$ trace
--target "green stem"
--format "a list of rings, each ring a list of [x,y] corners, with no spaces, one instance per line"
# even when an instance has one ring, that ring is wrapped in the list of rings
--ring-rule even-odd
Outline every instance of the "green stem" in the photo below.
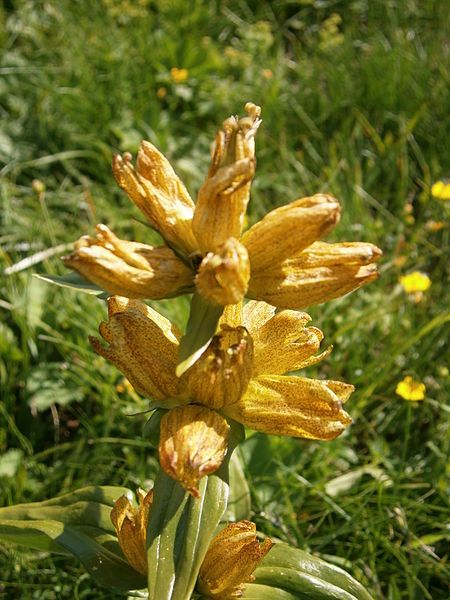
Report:
[[[148,581],[149,600],[190,600],[197,580],[198,573],[209,545],[226,510],[229,494],[229,462],[236,443],[241,439],[240,430],[232,433],[227,455],[219,470],[201,480],[199,488],[200,498],[193,498],[176,482],[160,470],[155,481],[154,494],[147,535]]]

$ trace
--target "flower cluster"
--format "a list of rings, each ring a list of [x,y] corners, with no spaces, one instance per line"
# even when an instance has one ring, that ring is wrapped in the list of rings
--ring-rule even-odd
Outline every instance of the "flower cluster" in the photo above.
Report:
[[[211,303],[223,306],[240,302],[244,296],[269,303],[281,308],[300,309],[338,297],[356,289],[378,277],[375,263],[382,252],[373,244],[356,242],[332,244],[318,241],[339,222],[340,208],[338,201],[330,195],[320,194],[302,198],[269,212],[262,220],[243,233],[244,222],[255,166],[255,135],[260,124],[260,108],[249,102],[246,106],[247,116],[242,118],[232,117],[226,120],[216,138],[210,169],[194,203],[186,189],[166,158],[150,142],[142,141],[135,167],[129,154],[114,156],[113,172],[117,181],[163,239],[166,245],[155,247],[146,244],[121,240],[106,225],[97,225],[96,237],[84,236],[75,245],[74,253],[64,259],[66,264],[110,293],[137,299],[161,299],[196,291]]]
[[[90,338],[95,351],[115,364],[139,393],[152,400],[150,406],[166,409],[160,424],[159,456],[162,468],[196,497],[200,478],[217,470],[227,453],[230,419],[261,432],[329,441],[339,435],[352,420],[342,407],[354,389],[352,385],[332,380],[319,380],[288,374],[323,360],[329,351],[317,355],[323,335],[319,329],[309,326],[310,316],[296,310],[346,294],[378,277],[375,262],[382,253],[375,245],[362,242],[326,243],[319,240],[339,222],[340,208],[338,201],[327,193],[305,197],[273,210],[244,233],[244,223],[255,166],[255,135],[261,122],[259,106],[247,102],[245,117],[229,117],[216,137],[210,168],[195,203],[167,160],[150,142],[142,141],[135,167],[129,154],[113,157],[114,177],[165,242],[159,247],[119,239],[106,225],[98,225],[95,237],[83,236],[64,262],[111,294],[108,303],[109,320],[99,327],[105,346],[98,338]],[[173,324],[140,300],[167,298],[194,291],[208,304],[221,307],[208,341],[183,370],[177,370],[181,333]]]
[[[329,354],[329,350],[316,355],[323,337],[319,329],[307,325],[311,318],[305,313],[288,310],[276,312],[274,307],[266,303],[254,301],[228,308],[223,314],[218,331],[203,354],[180,379],[175,374],[180,333],[170,321],[142,302],[113,295],[108,301],[109,321],[101,324],[99,330],[107,345],[103,345],[98,338],[91,337],[90,341],[95,351],[115,364],[124,374],[139,393],[154,400],[153,405],[168,409],[161,421],[159,452],[162,468],[194,495],[198,495],[198,482],[201,477],[215,471],[220,465],[227,450],[229,427],[227,418],[233,419],[252,429],[272,434],[323,440],[334,439],[352,421],[342,406],[354,389],[350,384],[331,380],[319,380],[284,374],[305,368],[318,362]]]

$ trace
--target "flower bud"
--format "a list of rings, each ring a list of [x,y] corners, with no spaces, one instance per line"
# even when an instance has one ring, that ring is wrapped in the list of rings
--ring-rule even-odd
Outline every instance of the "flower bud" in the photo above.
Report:
[[[229,426],[226,420],[216,412],[197,405],[188,405],[171,409],[161,418],[159,453],[161,466],[168,475],[177,481],[190,493],[195,497],[199,497],[198,485],[201,478],[214,472],[219,468],[226,454],[229,434]]]
[[[239,238],[241,234],[247,205],[249,200],[250,185],[255,171],[255,154],[254,137],[260,123],[260,107],[248,102],[245,108],[248,116],[243,118],[231,117],[223,123],[223,127],[216,137],[214,150],[211,165],[206,179],[199,191],[193,219],[193,230],[200,247],[202,253],[213,251],[230,237]]]
[[[133,167],[130,154],[126,153],[122,156],[116,155],[113,159],[113,173],[119,186],[124,189],[130,198],[148,219],[150,223],[162,236],[167,242],[186,254],[189,254],[197,250],[197,244],[192,231],[192,221],[194,205],[186,189],[165,157],[150,143],[150,142],[142,141],[139,151],[136,171]]]
[[[279,264],[275,264],[270,268],[251,279],[248,295],[254,298],[262,299],[281,308],[301,309],[314,304],[318,304],[346,294],[372,281],[378,277],[378,272],[375,263],[383,253],[373,244],[365,243],[344,243],[332,244],[321,242],[316,242],[295,256]]]
[[[198,291],[202,296],[211,302],[222,305],[236,304],[243,298],[247,290],[250,274],[250,266],[246,248],[235,239],[231,237],[218,247],[217,253],[209,252],[202,261],[195,279],[195,283]]]
[[[260,221],[255,224],[244,234],[242,241],[247,248],[250,259],[252,274],[257,272],[261,273],[261,278],[267,269],[274,268],[288,258],[297,255],[304,249],[331,230],[339,220],[340,214],[340,206],[336,199],[328,195],[318,194],[313,196],[300,199],[271,211]]]
[[[108,301],[109,321],[101,323],[99,330],[101,335],[110,346],[103,346],[98,338],[90,337],[89,341],[96,352],[114,364],[127,378],[138,393],[156,400],[164,400],[178,394],[179,382],[175,375],[178,353],[178,340],[180,335],[176,328],[165,318],[153,309],[140,302],[112,296]]]
[[[146,542],[147,526],[149,518],[149,514],[153,500],[153,490],[150,491],[146,494],[142,489],[137,489],[138,503],[138,507],[134,507],[125,495],[121,496],[115,503],[111,513],[111,520],[116,530],[120,547],[129,563],[134,569],[143,575],[147,575],[147,559]]]
[[[172,250],[164,246],[156,248],[148,245],[135,242],[130,242],[119,239],[107,226],[101,224],[96,226],[96,237],[84,236],[77,241],[72,254],[63,258],[64,263],[78,272],[84,277],[112,294],[117,294],[133,298],[145,298],[158,299],[175,296],[188,291],[192,285],[192,273],[175,254]]]
[[[273,542],[267,537],[262,544],[256,538],[256,525],[249,521],[241,521],[231,524],[226,527],[212,540],[199,573],[198,589],[206,598],[221,600],[241,597],[246,583],[250,582],[255,578],[251,575],[260,562],[273,546]]]
[[[251,377],[252,369],[253,348],[252,339],[244,327],[232,328],[223,324],[221,331],[213,337],[211,342],[207,349],[188,371],[184,374],[183,382],[187,387],[190,396],[197,402],[210,408],[219,409],[238,401],[245,392]]]

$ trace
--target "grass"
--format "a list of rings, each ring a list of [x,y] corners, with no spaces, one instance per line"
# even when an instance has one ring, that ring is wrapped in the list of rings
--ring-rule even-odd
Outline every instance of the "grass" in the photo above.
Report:
[[[111,180],[110,157],[115,150],[135,152],[141,138],[149,139],[168,155],[194,196],[206,172],[211,140],[220,122],[250,99],[263,106],[263,124],[258,135],[258,164],[249,217],[252,223],[267,210],[301,196],[327,190],[342,200],[343,218],[331,239],[372,241],[384,249],[380,281],[352,295],[311,309],[314,320],[335,348],[327,363],[307,374],[350,381],[358,387],[348,407],[356,423],[340,439],[322,444],[252,435],[244,445],[256,522],[261,530],[343,565],[370,589],[376,599],[437,600],[447,598],[448,508],[447,481],[449,377],[445,354],[450,318],[444,290],[448,276],[448,206],[429,195],[432,182],[450,176],[449,43],[450,12],[446,0],[255,2],[249,0],[213,2],[98,0],[14,1],[1,8],[0,159],[2,166],[1,270],[39,251],[71,242],[99,222],[107,222],[119,236],[145,241],[150,238],[136,211]],[[114,483],[135,487],[152,479],[157,465],[141,434],[144,417],[126,416],[145,409],[145,401],[123,388],[119,372],[91,352],[87,340],[105,314],[104,305],[91,297],[47,285],[31,276],[32,272],[63,273],[57,254],[41,263],[2,278],[0,336],[0,501],[5,504],[42,499],[88,484]],[[0,551],[0,598],[108,598],[110,593],[98,587],[74,561],[2,547]],[[414,270],[426,271],[433,283],[420,302],[414,303],[398,285],[399,276]],[[395,394],[396,384],[408,374],[427,384],[425,401],[410,404]],[[186,300],[159,303],[160,309],[182,325],[186,317]],[[188,68],[188,78],[182,84],[171,81],[170,68]],[[440,231],[432,231],[431,221],[445,223]]]

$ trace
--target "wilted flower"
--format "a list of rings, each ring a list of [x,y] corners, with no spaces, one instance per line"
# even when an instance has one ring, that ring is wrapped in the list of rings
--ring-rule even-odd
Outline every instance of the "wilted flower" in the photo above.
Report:
[[[111,520],[116,530],[120,547],[129,563],[135,570],[144,575],[147,573],[147,561],[146,542],[147,526],[151,507],[153,500],[153,490],[146,493],[143,490],[137,489],[138,507],[133,506],[129,499],[124,495],[117,500],[111,512]]]
[[[414,294],[419,292],[423,292],[429,289],[431,285],[431,279],[424,273],[418,271],[414,271],[404,276],[401,276],[399,281],[403,288],[406,293],[410,294]]]
[[[425,396],[426,387],[424,383],[415,380],[410,376],[406,376],[403,380],[398,383],[396,387],[396,393],[404,399],[410,401],[416,401],[423,400]]]
[[[121,240],[105,225],[101,224],[96,226],[96,237],[84,236],[75,243],[75,249],[73,253],[63,259],[66,264],[111,293],[125,296],[131,298],[141,298],[143,294],[154,299],[166,298],[188,292],[193,290],[191,271],[180,261],[171,249],[165,246],[155,248],[149,245]]]
[[[203,354],[180,379],[175,374],[179,334],[169,321],[141,302],[112,296],[108,302],[110,322],[101,324],[99,332],[108,344],[105,348],[97,338],[89,338],[96,352],[115,363],[138,392],[154,400],[152,405],[170,409],[161,420],[160,447],[161,465],[170,476],[176,479],[195,496],[198,492],[198,482],[201,477],[216,470],[220,465],[226,452],[229,427],[225,417],[229,417],[253,429],[271,434],[323,440],[336,438],[352,420],[342,407],[354,389],[351,385],[339,381],[311,379],[283,374],[315,364],[329,354],[329,350],[317,355],[323,335],[319,329],[307,326],[309,314],[288,310],[276,313],[275,308],[262,302],[251,301],[242,308],[240,304],[226,309],[219,330]]]
[[[241,597],[246,583],[251,582],[254,578],[252,574],[260,562],[273,546],[273,542],[267,537],[262,544],[256,538],[256,525],[249,521],[241,521],[228,525],[212,540],[200,570],[197,588],[202,595],[215,600],[230,600]]]
[[[199,572],[198,589],[206,597],[219,600],[225,600],[241,596],[245,583],[253,580],[252,573],[274,544],[268,537],[261,544],[256,537],[256,527],[254,523],[245,520],[230,524],[212,539]],[[148,524],[153,500],[153,489],[146,493],[141,488],[136,491],[139,506],[135,507],[125,495],[116,500],[110,516],[116,532],[119,544],[126,559],[135,570],[143,575],[148,574],[146,541]]]
[[[446,182],[441,180],[433,184],[431,188],[431,192],[432,196],[438,199],[446,201],[450,199],[450,182]]]
[[[85,277],[110,292],[133,298],[157,299],[197,291],[212,304],[225,305],[239,302],[244,296],[269,302],[277,307],[298,309],[343,295],[377,278],[376,263],[382,252],[373,244],[356,242],[329,244],[318,241],[337,224],[340,214],[339,204],[331,195],[321,194],[302,198],[272,211],[243,234],[245,216],[255,169],[255,135],[261,121],[259,107],[248,102],[245,107],[247,114],[244,118],[229,117],[216,137],[210,169],[194,204],[184,186],[165,157],[150,142],[142,141],[134,168],[129,153],[113,158],[113,172],[116,180],[163,238],[167,246],[156,247],[120,240],[104,225],[97,226],[97,238],[83,236],[65,262]]]

